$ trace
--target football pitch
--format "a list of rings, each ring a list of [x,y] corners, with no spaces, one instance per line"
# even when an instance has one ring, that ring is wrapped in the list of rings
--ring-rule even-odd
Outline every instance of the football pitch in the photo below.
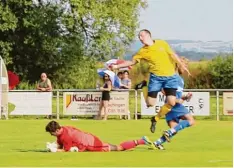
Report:
[[[119,152],[101,152],[55,153],[50,153],[45,151],[46,142],[54,142],[56,138],[45,132],[45,126],[50,120],[21,120],[11,119],[13,120],[0,121],[0,166],[10,167],[46,167],[74,167],[78,166],[89,167],[118,167],[122,166],[141,167],[228,167],[233,167],[233,157],[232,153],[233,149],[233,140],[232,121],[197,121],[195,126],[182,131],[175,136],[170,143],[164,145],[166,151],[154,150],[150,150],[144,146],[138,146],[135,150]],[[85,131],[90,132],[99,137],[104,141],[114,144],[118,144],[124,141],[138,139],[144,135],[148,136],[151,140],[155,140],[160,137],[163,130],[168,128],[163,118],[157,125],[157,129],[155,134],[150,133],[149,128],[149,120],[116,120],[104,121],[82,120],[73,121],[69,120],[59,120],[60,125],[69,125],[77,127]]]

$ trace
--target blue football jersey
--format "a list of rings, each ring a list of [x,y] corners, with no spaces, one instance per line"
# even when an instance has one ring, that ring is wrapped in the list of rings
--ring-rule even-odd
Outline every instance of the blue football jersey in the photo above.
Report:
[[[175,107],[174,105],[170,112],[166,114],[166,119],[167,121],[174,120],[175,120],[175,119],[179,121],[179,117],[182,116],[183,116],[189,113],[188,109],[182,104],[178,103],[176,103]],[[176,93],[176,97],[177,99],[181,99],[182,97],[184,86],[184,82],[183,78],[179,75],[177,75],[178,79],[178,85]]]

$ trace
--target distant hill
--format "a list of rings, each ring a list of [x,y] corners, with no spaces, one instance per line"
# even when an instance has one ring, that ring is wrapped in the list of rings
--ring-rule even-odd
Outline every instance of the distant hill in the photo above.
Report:
[[[185,40],[167,40],[167,41],[176,52],[178,55],[185,56],[191,60],[197,61],[202,59],[206,59],[209,60],[216,56],[220,54],[225,55],[229,54],[233,52],[233,42],[231,41],[226,42],[220,41],[209,41],[205,42],[201,41]],[[140,41],[136,40],[130,46],[124,58],[128,60],[131,59],[133,54],[135,53],[143,46]]]

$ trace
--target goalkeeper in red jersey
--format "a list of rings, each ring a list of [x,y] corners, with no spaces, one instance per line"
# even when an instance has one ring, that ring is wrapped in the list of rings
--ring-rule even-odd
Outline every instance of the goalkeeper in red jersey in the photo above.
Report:
[[[57,137],[57,147],[51,146],[48,147],[49,151],[54,152],[65,152],[72,151],[70,152],[77,151],[82,152],[86,151],[95,152],[102,152],[119,151],[123,151],[127,150],[132,149],[139,145],[146,145],[152,147],[150,148],[155,148],[152,142],[145,136],[144,136],[140,139],[123,142],[119,145],[113,145],[109,143],[106,143],[102,141],[96,136],[90,133],[84,132],[76,128],[68,126],[60,126],[58,122],[54,121],[52,121],[47,124],[46,128],[46,132],[48,132],[52,135]]]

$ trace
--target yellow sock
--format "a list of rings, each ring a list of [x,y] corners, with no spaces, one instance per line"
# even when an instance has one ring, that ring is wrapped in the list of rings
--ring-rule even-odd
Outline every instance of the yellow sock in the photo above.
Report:
[[[158,121],[159,120],[161,116],[165,115],[169,112],[171,111],[172,107],[172,106],[168,104],[164,104],[161,108],[158,114],[155,116],[155,120]]]

